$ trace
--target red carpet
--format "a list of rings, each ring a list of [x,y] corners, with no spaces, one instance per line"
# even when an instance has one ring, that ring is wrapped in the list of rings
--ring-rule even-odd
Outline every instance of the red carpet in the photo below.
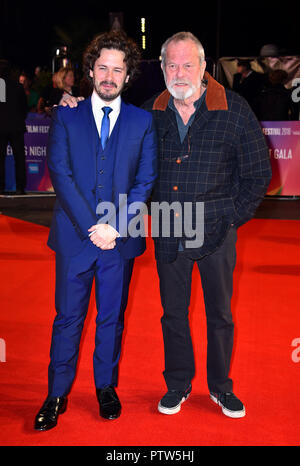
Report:
[[[105,421],[99,417],[93,382],[92,363],[95,323],[95,306],[92,300],[86,323],[77,377],[70,396],[68,409],[59,419],[58,427],[48,432],[34,432],[33,419],[47,393],[47,370],[52,321],[54,317],[54,255],[46,246],[47,228],[6,217],[0,215],[0,269],[1,297],[0,338],[6,342],[6,362],[0,362],[0,444],[6,446],[87,445],[126,446],[285,445],[299,445],[300,409],[299,389],[300,373],[300,350],[292,346],[293,341],[300,338],[299,315],[300,261],[300,221],[253,220],[238,230],[238,260],[235,275],[235,289],[233,308],[236,327],[236,340],[231,375],[234,381],[234,391],[245,403],[247,414],[242,420],[226,418],[208,396],[206,381],[205,355],[205,318],[200,281],[195,267],[191,311],[191,323],[197,363],[197,371],[192,394],[178,415],[166,416],[157,412],[157,404],[165,389],[163,377],[163,349],[160,323],[161,311],[152,242],[149,238],[147,252],[136,261],[128,310],[126,316],[126,330],[118,391],[123,407],[122,415],[117,421]]]

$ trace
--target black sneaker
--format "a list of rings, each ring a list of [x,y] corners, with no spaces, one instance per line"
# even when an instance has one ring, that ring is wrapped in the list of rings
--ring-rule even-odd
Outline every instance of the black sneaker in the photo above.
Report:
[[[222,407],[222,412],[227,416],[233,418],[239,418],[244,417],[246,413],[245,408],[243,404],[232,392],[222,393],[216,393],[210,392],[210,398],[217,404]]]
[[[168,415],[174,414],[179,412],[181,408],[181,404],[185,401],[186,401],[190,394],[192,389],[192,385],[188,385],[190,386],[184,391],[173,390],[169,390],[160,401],[158,405],[158,411],[164,414],[170,414]]]

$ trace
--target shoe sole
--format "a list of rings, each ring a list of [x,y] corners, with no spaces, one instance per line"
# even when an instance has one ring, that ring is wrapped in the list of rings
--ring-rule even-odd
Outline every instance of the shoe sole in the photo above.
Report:
[[[107,420],[114,420],[119,418],[121,414],[121,408],[120,411],[118,413],[109,415],[105,415],[99,411],[100,417]]]
[[[237,411],[232,411],[228,409],[215,397],[211,394],[210,393],[210,398],[211,398],[213,402],[220,406],[222,409],[223,414],[231,418],[241,418],[245,416],[246,415],[246,411],[244,407],[243,410]]]
[[[158,406],[158,410],[160,413],[170,415],[178,413],[181,409],[181,404],[185,401],[187,400],[190,395],[190,393],[186,395],[188,396],[184,396],[180,402],[176,407],[172,408],[167,408],[162,406],[160,402],[159,402]]]

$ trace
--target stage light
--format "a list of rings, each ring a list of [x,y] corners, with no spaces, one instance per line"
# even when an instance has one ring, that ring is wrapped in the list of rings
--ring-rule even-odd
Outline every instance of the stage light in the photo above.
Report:
[[[142,35],[141,39],[142,43],[142,49],[145,50],[146,48],[146,34],[145,36],[146,28],[146,20],[145,18],[141,18],[141,31]]]

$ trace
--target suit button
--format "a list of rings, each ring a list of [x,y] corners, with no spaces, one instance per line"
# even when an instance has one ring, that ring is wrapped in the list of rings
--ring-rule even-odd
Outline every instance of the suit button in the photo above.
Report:
[[[100,174],[102,175],[104,172],[104,170],[100,170],[99,173]]]
[[[178,186],[174,185],[176,186],[173,186],[173,190],[176,191],[178,190]]]

